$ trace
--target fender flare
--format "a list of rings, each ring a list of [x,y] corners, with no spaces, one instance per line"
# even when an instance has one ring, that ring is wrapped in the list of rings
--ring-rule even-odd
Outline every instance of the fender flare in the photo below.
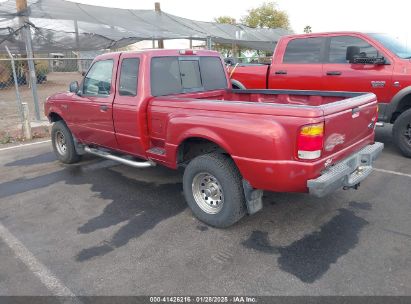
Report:
[[[384,116],[386,117],[387,121],[391,121],[392,117],[392,116],[396,111],[398,107],[400,102],[402,101],[404,97],[410,94],[411,94],[411,86],[407,86],[396,93],[387,107],[386,111],[385,109],[385,114]]]
[[[234,79],[231,79],[231,83],[232,87],[234,85],[240,89],[241,89],[245,90],[246,88],[242,83]]]
[[[48,109],[47,113],[47,117],[49,121],[50,122],[51,122],[50,118],[53,112],[54,113],[58,115],[62,118],[63,121],[65,121],[65,118],[61,110],[57,107],[52,106]]]
[[[188,139],[193,138],[197,138],[206,140],[218,146],[228,153],[230,155],[232,155],[232,152],[230,148],[222,139],[217,133],[213,132],[211,134],[205,135],[201,132],[191,132],[191,130],[188,131],[190,132],[186,132],[181,136],[179,138],[176,145],[177,149],[176,150],[176,159],[177,157],[177,152],[182,143]]]

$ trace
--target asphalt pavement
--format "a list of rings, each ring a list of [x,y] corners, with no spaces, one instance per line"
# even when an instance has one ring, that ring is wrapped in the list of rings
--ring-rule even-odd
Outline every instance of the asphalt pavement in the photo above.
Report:
[[[321,200],[305,194],[265,193],[263,210],[226,229],[211,228],[196,219],[186,205],[182,192],[182,171],[175,171],[162,167],[143,169],[130,168],[112,161],[86,156],[79,164],[67,166],[57,162],[49,142],[0,151],[0,295],[264,295],[411,295],[411,159],[403,158],[392,143],[389,126],[377,130],[377,140],[385,143],[386,148],[376,163],[376,170],[363,182],[359,190],[339,191]]]

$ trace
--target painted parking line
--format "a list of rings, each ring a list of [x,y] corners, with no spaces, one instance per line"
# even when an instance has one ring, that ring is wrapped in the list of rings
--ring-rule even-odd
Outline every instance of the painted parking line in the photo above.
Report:
[[[46,266],[36,259],[34,255],[10,232],[7,228],[0,223],[0,237],[12,250],[17,258],[23,262],[28,268],[45,286],[54,296],[65,297],[70,297],[70,303],[81,303],[81,302],[70,289],[63,284],[58,278],[51,273]]]
[[[408,174],[400,172],[388,170],[376,168],[375,168],[372,170],[379,172],[391,174],[407,177],[411,178],[411,174]]]
[[[36,145],[40,144],[47,143],[51,142],[51,140],[44,140],[46,141],[42,141],[31,143],[18,145],[4,148],[0,148],[0,151],[10,150],[12,149],[23,148],[29,146]]]

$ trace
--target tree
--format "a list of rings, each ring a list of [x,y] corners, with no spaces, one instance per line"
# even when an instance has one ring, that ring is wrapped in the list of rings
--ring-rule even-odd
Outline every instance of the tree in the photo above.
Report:
[[[246,25],[253,28],[279,28],[290,29],[290,24],[288,14],[284,11],[279,10],[275,2],[265,2],[259,7],[248,10],[248,15],[241,18],[241,22]]]
[[[232,24],[232,25],[236,24],[236,19],[229,16],[219,16],[221,17],[214,18],[214,21],[218,23],[225,24]]]
[[[312,29],[310,25],[306,25],[308,26],[305,26],[304,31],[304,33],[308,33],[307,34],[312,32]]]

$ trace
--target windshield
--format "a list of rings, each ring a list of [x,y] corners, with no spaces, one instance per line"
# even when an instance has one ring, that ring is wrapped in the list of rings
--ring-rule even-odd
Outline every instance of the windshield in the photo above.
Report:
[[[392,37],[386,34],[369,34],[375,39],[382,44],[389,50],[395,54],[399,57],[405,59],[410,59],[411,57],[411,47]]]

